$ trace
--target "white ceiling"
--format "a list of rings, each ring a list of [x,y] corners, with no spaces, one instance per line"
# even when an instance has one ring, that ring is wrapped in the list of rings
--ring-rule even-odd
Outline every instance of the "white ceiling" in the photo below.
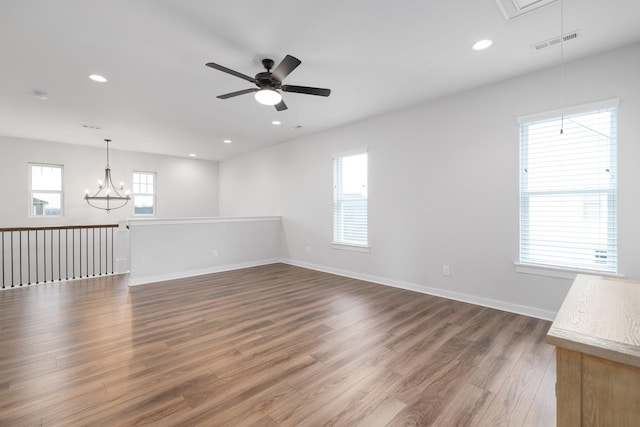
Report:
[[[536,51],[530,45],[560,35],[560,1],[508,21],[494,0],[401,1],[375,0],[274,1],[156,0],[1,0],[0,5],[0,135],[104,147],[103,138],[112,138],[111,148],[183,156],[196,152],[199,158],[220,160],[259,148],[536,70],[559,64],[560,50],[558,46]],[[580,37],[564,44],[566,61],[640,41],[640,0],[564,0],[564,31],[580,30]],[[259,60],[267,56],[278,63],[288,53],[303,61],[285,80],[286,84],[332,88],[329,98],[289,93],[283,94],[289,109],[283,112],[258,104],[251,94],[222,101],[215,96],[251,87],[251,83],[204,66],[212,61],[251,76],[263,70]],[[495,44],[483,53],[470,50],[472,42],[490,37]],[[102,74],[110,81],[102,84],[89,81],[88,74]],[[48,93],[48,101],[34,98],[34,90]],[[275,119],[284,122],[280,127],[270,124]]]

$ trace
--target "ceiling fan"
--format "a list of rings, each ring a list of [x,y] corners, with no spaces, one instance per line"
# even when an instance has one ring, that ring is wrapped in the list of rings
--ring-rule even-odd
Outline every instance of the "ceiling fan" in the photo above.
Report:
[[[300,60],[287,54],[286,56],[275,69],[271,72],[274,65],[274,61],[270,59],[263,59],[262,63],[266,70],[257,74],[253,77],[249,76],[214,63],[206,63],[207,66],[254,83],[258,87],[233,92],[217,96],[220,99],[226,99],[245,94],[255,92],[255,97],[257,101],[265,105],[274,105],[277,111],[282,111],[288,109],[281,95],[280,91],[314,95],[328,97],[331,91],[330,89],[302,86],[286,85],[282,84],[283,79],[288,76],[291,72],[301,64]]]

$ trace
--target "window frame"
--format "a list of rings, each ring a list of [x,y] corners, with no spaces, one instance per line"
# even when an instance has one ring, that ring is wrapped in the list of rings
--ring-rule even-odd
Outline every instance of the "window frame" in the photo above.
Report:
[[[132,173],[132,189],[131,193],[132,207],[132,214],[137,217],[152,217],[157,215],[157,172],[152,171],[148,171],[134,170]],[[153,175],[152,193],[143,192],[135,192],[136,184],[136,174],[141,175]],[[136,197],[146,197],[150,196],[151,194],[152,200],[152,213],[136,213]]]
[[[65,202],[64,191],[64,165],[56,164],[32,162],[28,162],[28,191],[29,196],[28,205],[28,217],[33,218],[55,218],[64,216],[65,207],[64,206]],[[60,169],[60,190],[36,189],[33,188],[33,167],[44,167]],[[34,193],[59,194],[60,198],[60,210],[59,214],[53,215],[48,215],[44,214],[40,215],[34,214],[34,205],[33,201],[34,197]]]
[[[519,261],[515,263],[517,272],[563,278],[572,278],[578,273],[606,275],[619,277],[619,246],[617,229],[618,225],[618,199],[617,164],[618,141],[617,143],[618,113],[619,98],[608,99],[608,100],[575,106],[543,113],[518,117],[520,146],[519,147],[519,248],[518,257]],[[614,137],[612,137],[614,144],[609,146],[609,167],[613,173],[610,186],[595,190],[586,186],[578,190],[572,189],[563,191],[555,190],[548,193],[561,194],[581,194],[585,196],[596,194],[606,194],[608,202],[613,205],[608,207],[607,224],[611,224],[610,215],[613,219],[613,237],[611,232],[607,232],[607,248],[614,247],[614,260],[604,268],[597,268],[595,260],[591,266],[583,265],[569,265],[569,263],[542,263],[523,256],[523,244],[524,234],[528,224],[524,223],[527,214],[528,198],[537,191],[528,191],[523,195],[524,181],[528,180],[523,171],[529,165],[522,162],[525,157],[528,161],[528,152],[522,152],[529,149],[529,145],[523,148],[523,136],[526,132],[522,127],[549,120],[558,120],[576,115],[587,115],[597,113],[603,110],[614,110],[615,117],[610,122]]]
[[[332,215],[332,239],[331,244],[333,249],[344,250],[358,252],[370,252],[369,217],[369,153],[367,149],[358,149],[334,154],[332,158],[333,186]],[[338,184],[336,172],[337,168],[336,162],[345,158],[365,154],[367,160],[365,185],[366,187],[366,242],[361,242],[349,240],[343,240],[337,239],[337,208],[336,203],[339,203],[338,190]]]

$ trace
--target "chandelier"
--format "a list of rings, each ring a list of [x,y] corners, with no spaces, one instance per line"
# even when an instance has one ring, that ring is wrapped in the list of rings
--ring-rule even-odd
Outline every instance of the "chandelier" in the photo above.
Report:
[[[123,183],[116,187],[113,183],[109,163],[109,145],[110,139],[105,139],[107,147],[107,163],[103,180],[98,180],[98,191],[94,194],[90,196],[88,188],[85,192],[85,199],[90,206],[107,211],[120,208],[126,205],[130,199],[129,193],[128,189],[123,195],[117,190],[124,191],[124,185]]]

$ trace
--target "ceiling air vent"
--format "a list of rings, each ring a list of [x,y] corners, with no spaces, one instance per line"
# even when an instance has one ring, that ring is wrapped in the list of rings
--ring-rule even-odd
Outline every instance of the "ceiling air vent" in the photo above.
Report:
[[[536,43],[531,45],[531,48],[535,50],[539,50],[560,44],[562,38],[564,42],[576,39],[580,34],[580,30],[576,30],[568,33],[565,33],[562,37],[559,35],[550,39]]]
[[[558,0],[495,0],[498,6],[507,20],[510,20],[514,18],[547,5]]]

